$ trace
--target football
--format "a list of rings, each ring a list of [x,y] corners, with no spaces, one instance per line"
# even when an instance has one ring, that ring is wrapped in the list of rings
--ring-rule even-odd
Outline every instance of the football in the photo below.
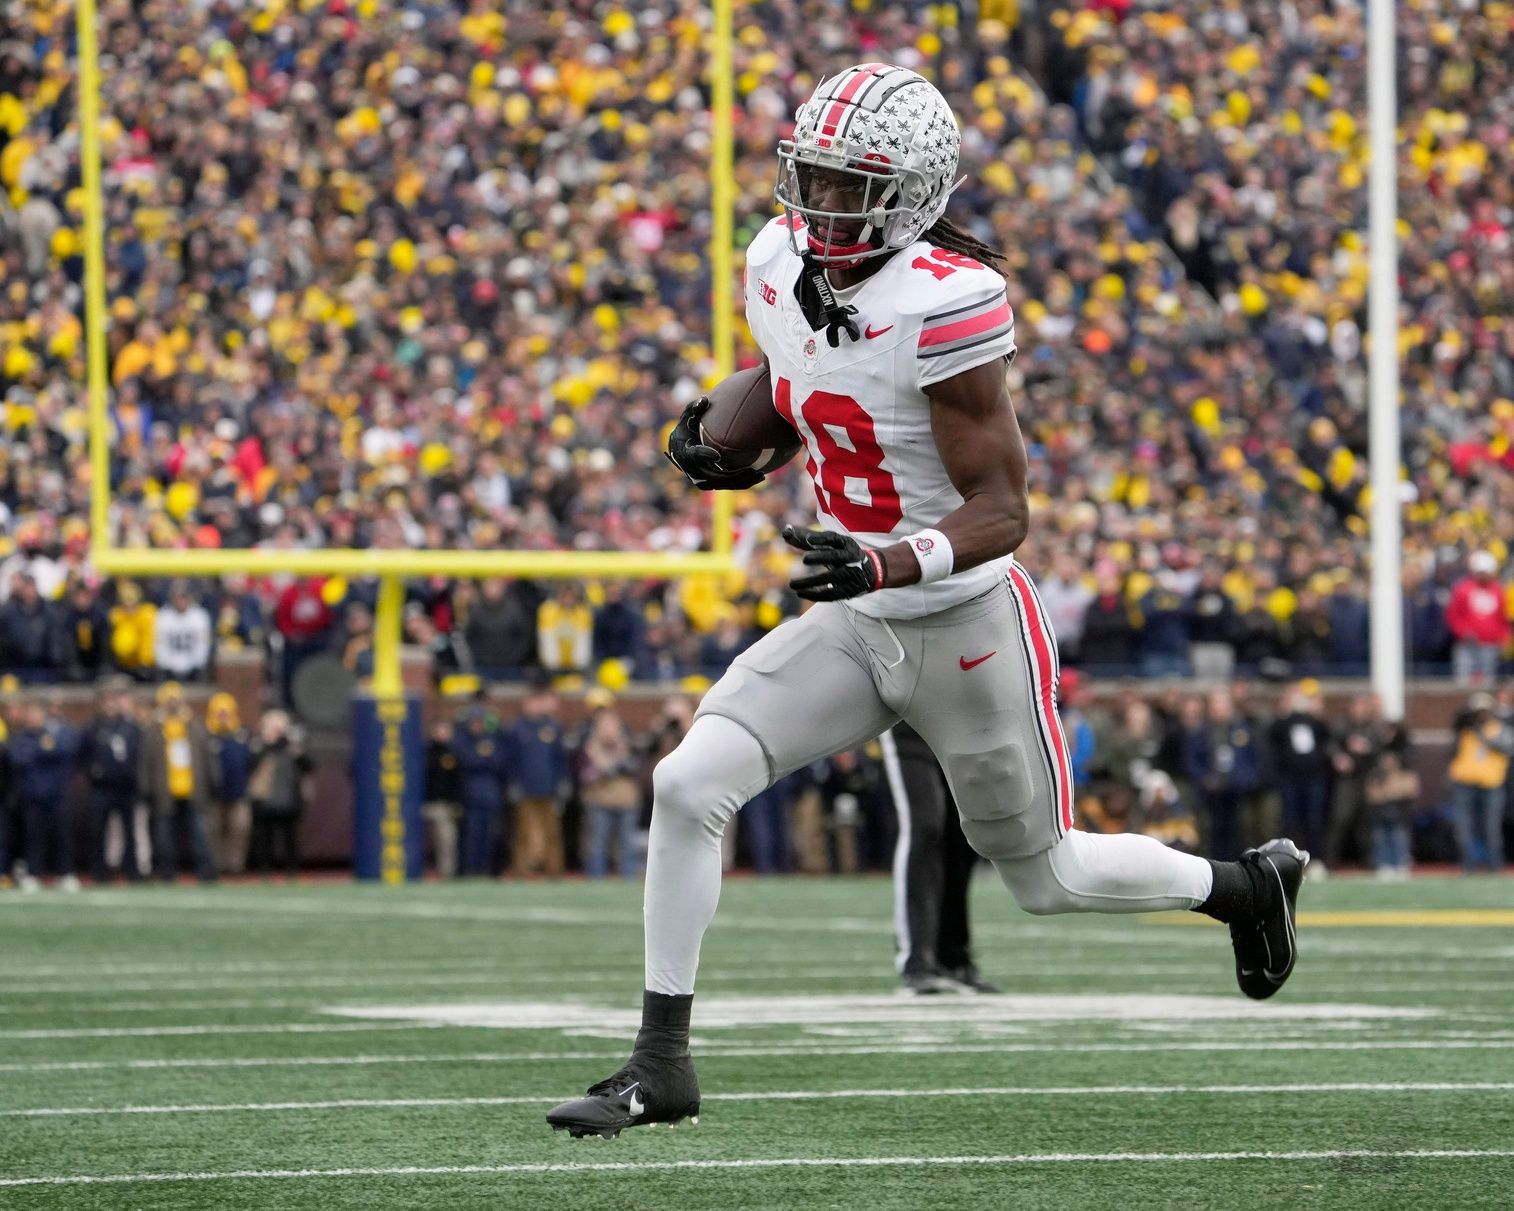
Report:
[[[733,470],[751,468],[765,474],[789,461],[800,448],[800,437],[774,408],[771,381],[767,366],[761,365],[730,375],[709,392],[710,405],[700,421],[701,440],[719,451],[723,465]]]

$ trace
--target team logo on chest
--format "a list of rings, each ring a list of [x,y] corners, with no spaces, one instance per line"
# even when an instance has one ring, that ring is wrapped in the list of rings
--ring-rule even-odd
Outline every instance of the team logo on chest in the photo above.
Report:
[[[804,355],[808,358],[814,358],[817,351],[817,341],[812,337],[807,339],[803,347]]]

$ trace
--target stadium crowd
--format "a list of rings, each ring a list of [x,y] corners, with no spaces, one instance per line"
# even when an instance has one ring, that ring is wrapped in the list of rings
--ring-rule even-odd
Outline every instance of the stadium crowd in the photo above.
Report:
[[[657,456],[662,435],[683,402],[709,381],[707,13],[694,0],[537,6],[521,0],[341,0],[253,5],[106,0],[101,6],[114,540],[129,545],[683,550],[708,541],[706,506]],[[954,213],[1006,251],[1022,352],[1011,374],[1030,450],[1036,523],[1022,557],[1046,584],[1065,649],[1086,667],[1155,673],[1361,671],[1365,655],[1363,33],[1357,6],[1304,0],[1277,5],[1108,2],[984,7],[1009,19],[958,28],[951,5],[768,0],[739,9],[736,56],[738,242],[772,215],[773,147],[816,78],[856,57],[890,57],[936,77],[963,121],[966,177]],[[198,676],[213,650],[277,639],[287,654],[334,646],[361,663],[372,588],[339,580],[162,586],[99,580],[87,563],[79,185],[71,5],[54,0],[6,0],[16,37],[0,46],[0,520],[0,649],[24,676]],[[1405,7],[1403,194],[1407,632],[1414,661],[1486,679],[1510,649],[1507,518],[1514,516],[1514,331],[1511,327],[1509,7],[1423,0]],[[445,669],[585,671],[609,683],[716,675],[743,644],[794,610],[778,525],[807,506],[803,477],[791,468],[738,501],[745,579],[610,587],[427,584],[414,587],[406,627]]]
[[[1077,671],[1066,672],[1061,707],[1075,777],[1079,826],[1095,832],[1139,832],[1186,850],[1225,858],[1282,830],[1314,852],[1318,870],[1358,862],[1389,878],[1407,876],[1411,861],[1460,862],[1464,870],[1503,868],[1505,813],[1514,747],[1514,688],[1473,694],[1455,721],[1447,803],[1424,805],[1406,729],[1385,723],[1370,695],[1357,696],[1339,720],[1326,719],[1317,682],[1296,682],[1274,707],[1251,695],[1241,681],[1201,696],[1173,690],[1154,702],[1135,693],[1088,704]],[[13,702],[0,720],[0,878],[33,891],[47,878],[64,890],[78,890],[80,872],[99,884],[119,878],[174,880],[182,869],[209,883],[226,874],[299,872],[299,829],[307,812],[321,810],[306,782],[312,765],[287,714],[274,708],[244,728],[231,695],[214,693],[200,715],[173,681],[148,695],[120,676],[102,681],[99,711],[81,727],[68,724],[45,697]],[[692,721],[693,699],[672,695],[645,730],[633,729],[608,690],[590,690],[586,719],[567,724],[548,678],[539,675],[518,710],[502,713],[483,694],[436,719],[426,740],[423,814],[436,877],[555,877],[577,870],[592,878],[639,875],[651,802],[651,769],[680,740]],[[892,868],[898,821],[877,743],[799,769],[746,805],[725,837],[726,861],[759,873],[851,873]]]

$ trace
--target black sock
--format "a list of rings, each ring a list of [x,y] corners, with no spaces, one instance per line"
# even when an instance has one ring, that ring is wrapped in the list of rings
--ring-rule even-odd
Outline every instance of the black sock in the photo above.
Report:
[[[669,995],[645,990],[643,997],[642,1025],[637,1035],[634,1048],[634,1052],[670,1058],[682,1057],[688,1053],[692,994]]]
[[[1261,872],[1252,863],[1229,861],[1217,861],[1210,859],[1213,875],[1212,889],[1208,898],[1193,909],[1225,923],[1242,922],[1258,919],[1271,909],[1274,897],[1271,885],[1261,877]]]

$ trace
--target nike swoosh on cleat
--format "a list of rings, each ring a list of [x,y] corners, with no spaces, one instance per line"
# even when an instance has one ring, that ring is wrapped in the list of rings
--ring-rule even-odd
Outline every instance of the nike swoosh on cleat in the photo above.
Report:
[[[892,330],[895,325],[891,325],[875,331],[870,325],[865,328],[864,334],[867,339],[874,339],[883,335]]]
[[[639,1117],[644,1113],[645,1105],[638,1093],[632,1092],[638,1087],[634,1085],[622,1091],[621,1096],[629,1095],[628,1112],[633,1117]]]
[[[975,667],[995,655],[997,650],[996,650],[970,661],[964,657],[959,657],[959,666],[963,671],[967,671]]]

